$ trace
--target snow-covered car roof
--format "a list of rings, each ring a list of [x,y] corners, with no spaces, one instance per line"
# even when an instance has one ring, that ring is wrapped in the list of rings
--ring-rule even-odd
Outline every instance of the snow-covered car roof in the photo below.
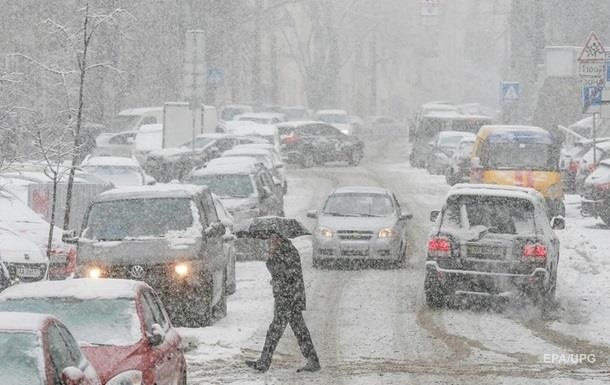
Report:
[[[263,164],[253,157],[243,156],[236,156],[234,157],[229,157],[221,158],[223,157],[213,159],[208,163],[206,167],[217,167],[227,165],[227,166],[244,167],[248,167],[252,166],[257,167],[255,166]]]
[[[142,107],[138,108],[128,109],[121,111],[120,111],[118,115],[142,115],[151,112],[161,112],[163,111],[163,107]]]
[[[433,119],[435,118],[442,119],[465,120],[487,120],[491,122],[492,118],[486,115],[482,115],[464,114],[456,110],[434,110],[424,114],[424,117]]]
[[[51,320],[58,320],[50,314],[27,313],[23,312],[0,312],[0,331],[39,331],[44,328],[45,323]]]
[[[340,187],[334,190],[332,194],[346,194],[350,193],[377,194],[390,194],[389,190],[382,187],[370,186],[343,186],[345,187]]]
[[[549,132],[542,128],[534,126],[514,125],[485,125],[480,130],[480,135],[487,138],[490,142],[503,142],[507,140],[511,142],[515,141],[531,143],[539,143],[552,144],[553,140],[551,135]]]
[[[228,133],[233,134],[238,136],[257,135],[267,136],[268,135],[275,135],[277,132],[277,128],[275,125],[263,124],[253,122],[245,120],[246,121],[237,121],[233,120],[224,123]]]
[[[81,166],[109,166],[132,167],[140,167],[140,166],[136,159],[132,158],[125,157],[105,156],[94,156],[88,158],[84,160]]]
[[[251,174],[256,172],[256,164],[253,158],[253,162],[240,162],[233,164],[222,164],[208,165],[207,167],[194,170],[191,174],[193,176],[216,175],[246,174]]]
[[[439,137],[444,138],[442,137],[447,137],[460,136],[464,138],[468,138],[472,140],[476,139],[476,135],[472,133],[468,132],[460,131],[442,131],[440,132],[439,133]]]
[[[111,190],[101,193],[96,197],[95,202],[108,201],[127,199],[158,198],[189,198],[208,190],[206,186],[199,186],[173,183],[171,184],[158,184],[151,186],[142,186],[124,187]]]
[[[251,118],[269,119],[270,120],[274,118],[283,119],[285,115],[283,113],[267,112],[260,112],[256,113],[254,112],[250,112],[248,113],[240,114],[235,117],[236,120]]]
[[[348,115],[347,112],[348,111],[337,109],[322,109],[324,110],[320,110],[316,111],[316,115]]]
[[[73,298],[81,300],[104,299],[115,299],[119,298],[132,299],[137,296],[138,291],[149,287],[146,283],[139,281],[120,279],[103,279],[82,278],[78,279],[51,281],[41,281],[16,285],[9,288],[0,293],[0,301],[22,299],[67,298]]]
[[[453,196],[471,195],[476,196],[491,196],[511,198],[519,198],[531,200],[544,200],[541,194],[533,188],[506,185],[478,184],[455,184],[448,192],[446,196],[446,200]]]
[[[279,128],[297,128],[313,124],[328,124],[320,121],[310,120],[304,120],[302,121],[297,121],[283,122],[276,125]]]

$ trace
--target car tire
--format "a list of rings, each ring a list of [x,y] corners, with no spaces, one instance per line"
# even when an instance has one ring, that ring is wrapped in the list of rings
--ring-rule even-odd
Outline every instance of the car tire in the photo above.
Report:
[[[406,246],[405,245],[401,245],[401,246],[398,258],[394,265],[395,269],[402,269],[406,268],[407,262],[406,250]]]
[[[310,168],[314,166],[315,164],[315,158],[313,153],[311,149],[306,149],[308,150],[305,150],[301,158],[301,166],[304,168]]]
[[[425,299],[428,307],[433,309],[437,309],[445,306],[446,302],[446,294],[438,281],[432,274],[427,272],[424,285]]]

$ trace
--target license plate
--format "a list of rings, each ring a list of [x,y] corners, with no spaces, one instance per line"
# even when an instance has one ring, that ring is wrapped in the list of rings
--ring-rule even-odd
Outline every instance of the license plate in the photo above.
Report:
[[[20,268],[16,269],[16,274],[18,277],[25,278],[36,278],[41,276],[41,272],[39,269],[27,268]]]
[[[483,258],[496,259],[504,257],[504,250],[505,249],[491,246],[469,245],[467,247],[467,255],[470,257]]]

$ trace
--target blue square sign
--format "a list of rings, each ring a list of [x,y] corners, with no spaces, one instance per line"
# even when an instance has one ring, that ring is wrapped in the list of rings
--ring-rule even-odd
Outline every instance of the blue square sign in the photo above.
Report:
[[[501,84],[501,101],[507,101],[516,100],[520,99],[522,90],[521,91],[521,86],[519,82],[503,81]]]

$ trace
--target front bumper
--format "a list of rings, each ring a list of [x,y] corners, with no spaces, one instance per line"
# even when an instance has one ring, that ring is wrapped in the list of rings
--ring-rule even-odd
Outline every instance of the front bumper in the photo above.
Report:
[[[334,239],[325,239],[314,236],[313,243],[313,252],[314,258],[319,259],[354,260],[399,260],[401,256],[401,246],[399,237],[384,239],[374,238],[364,241],[350,241]]]
[[[529,273],[511,273],[478,271],[442,268],[437,261],[426,261],[426,273],[434,277],[445,293],[450,294],[468,293],[500,295],[517,291],[526,292],[532,289],[537,290],[548,287],[550,276],[549,272],[543,267],[536,267]]]

